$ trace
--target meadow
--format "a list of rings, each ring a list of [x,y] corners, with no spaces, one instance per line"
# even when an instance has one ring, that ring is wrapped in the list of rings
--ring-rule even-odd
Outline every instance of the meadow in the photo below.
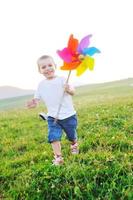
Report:
[[[133,111],[133,86],[132,88],[133,78],[125,80],[109,83],[92,85],[88,85],[77,88],[77,92],[73,99],[75,107],[77,111],[78,119],[78,133],[80,154],[76,155],[71,155],[69,141],[67,141],[64,134],[62,141],[62,151],[64,159],[64,165],[60,166],[53,166],[51,163],[53,156],[51,147],[47,142],[47,123],[38,118],[38,113],[45,110],[42,104],[36,109],[29,110],[24,107],[2,111],[0,113],[0,199],[15,200],[102,200],[133,200]],[[25,104],[26,98],[24,98],[23,105]]]

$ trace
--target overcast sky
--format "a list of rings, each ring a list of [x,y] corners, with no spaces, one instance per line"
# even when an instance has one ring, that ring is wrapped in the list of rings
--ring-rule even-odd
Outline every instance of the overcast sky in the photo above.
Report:
[[[76,38],[81,39],[88,34],[92,34],[91,42],[91,46],[95,46],[101,50],[101,54],[95,55],[95,70],[92,72],[88,71],[83,75],[76,78],[74,70],[70,79],[76,85],[80,83],[94,83],[110,81],[131,77],[133,77],[133,1],[131,0],[61,0],[0,0],[0,81],[0,86],[7,85],[30,89],[34,89],[43,77],[38,72],[36,64],[37,58],[44,54],[47,54],[53,56],[58,68],[63,63],[56,53],[56,49],[61,49],[65,47],[67,43],[70,34],[73,33]],[[67,76],[68,71],[62,72],[61,70],[57,70],[57,74]]]

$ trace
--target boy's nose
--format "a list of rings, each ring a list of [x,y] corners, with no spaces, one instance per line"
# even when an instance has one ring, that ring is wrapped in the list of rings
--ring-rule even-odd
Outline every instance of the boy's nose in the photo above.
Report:
[[[45,68],[46,70],[49,69],[49,66],[46,66]]]
[[[46,70],[51,70],[51,67],[50,66],[46,66]]]

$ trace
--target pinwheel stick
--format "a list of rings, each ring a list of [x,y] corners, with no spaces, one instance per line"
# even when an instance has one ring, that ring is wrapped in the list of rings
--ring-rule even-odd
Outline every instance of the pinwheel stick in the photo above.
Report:
[[[66,85],[68,82],[71,74],[71,70],[69,70],[69,73],[66,81]]]
[[[54,123],[56,123],[58,119],[59,114],[62,106],[62,103],[64,98],[65,92],[65,88],[64,91],[59,105],[56,117],[54,121]],[[71,74],[71,70],[69,70],[69,73],[65,84],[66,84],[70,81],[69,80]]]

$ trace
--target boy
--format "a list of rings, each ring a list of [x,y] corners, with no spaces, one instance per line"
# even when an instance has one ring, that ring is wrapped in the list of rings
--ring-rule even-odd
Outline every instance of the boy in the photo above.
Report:
[[[71,150],[72,154],[77,154],[78,152],[77,135],[76,131],[77,125],[77,121],[76,112],[74,109],[71,96],[74,95],[74,88],[71,87],[67,84],[65,84],[65,80],[63,77],[59,77],[55,75],[55,64],[52,57],[45,55],[39,58],[37,62],[39,72],[46,78],[39,83],[37,91],[35,92],[34,99],[28,102],[27,106],[29,107],[27,108],[32,108],[36,107],[40,99],[42,99],[46,106],[48,111],[47,115],[48,129],[48,142],[51,143],[54,154],[54,158],[53,163],[55,165],[59,165],[63,163],[63,159],[61,153],[61,146],[60,142],[62,134],[62,129],[65,132],[68,138],[71,142]],[[59,106],[61,102],[60,112],[59,113],[58,114]],[[58,119],[55,121],[56,117]]]

